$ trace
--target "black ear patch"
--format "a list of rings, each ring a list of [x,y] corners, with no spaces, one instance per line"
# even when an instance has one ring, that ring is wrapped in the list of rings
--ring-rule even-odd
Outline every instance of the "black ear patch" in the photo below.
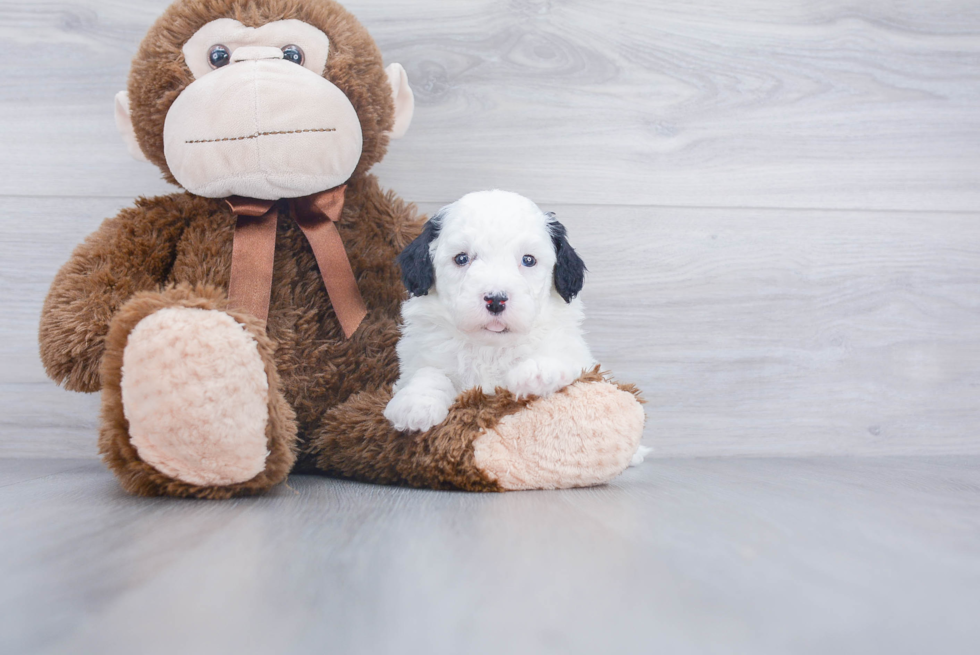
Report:
[[[439,212],[426,222],[420,235],[407,246],[396,259],[401,269],[403,283],[412,296],[425,296],[434,282],[435,274],[433,263],[429,251],[430,244],[438,236],[441,224],[442,212]]]
[[[556,253],[556,263],[554,271],[554,284],[560,296],[568,303],[578,295],[584,284],[584,275],[587,269],[583,261],[569,244],[566,236],[568,230],[557,220],[553,211],[546,214],[550,219],[548,227]]]

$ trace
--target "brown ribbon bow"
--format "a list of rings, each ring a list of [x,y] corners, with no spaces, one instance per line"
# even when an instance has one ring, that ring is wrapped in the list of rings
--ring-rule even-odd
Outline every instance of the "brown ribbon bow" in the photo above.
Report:
[[[340,235],[335,223],[339,220],[344,204],[345,184],[326,191],[288,201],[297,222],[311,246],[336,315],[347,339],[354,333],[367,313]],[[272,283],[276,230],[279,215],[278,202],[232,196],[226,200],[237,218],[233,247],[229,294],[230,304],[264,320],[268,317]]]

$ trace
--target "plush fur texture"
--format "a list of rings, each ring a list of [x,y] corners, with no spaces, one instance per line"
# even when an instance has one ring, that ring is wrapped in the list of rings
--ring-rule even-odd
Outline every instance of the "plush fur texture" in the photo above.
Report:
[[[297,470],[313,471],[370,482],[427,488],[490,491],[529,488],[516,481],[523,480],[525,485],[536,475],[555,489],[554,481],[559,479],[567,486],[586,486],[605,483],[626,468],[642,433],[642,398],[634,385],[616,383],[596,368],[583,374],[575,383],[556,393],[552,399],[568,395],[568,399],[545,409],[546,419],[536,431],[538,406],[545,402],[536,398],[518,398],[502,388],[491,396],[476,388],[462,393],[457,399],[444,422],[425,432],[406,433],[396,430],[381,413],[391,398],[390,388],[362,393],[327,413],[319,439],[316,435],[312,444],[313,461],[301,461]],[[585,444],[600,432],[602,419],[626,408],[628,415],[625,421],[614,419],[614,431],[600,435],[598,444]],[[507,417],[527,417],[513,428],[496,430]],[[478,438],[482,447],[479,461],[474,444]],[[557,412],[567,412],[562,420],[554,419]],[[641,419],[638,427],[633,420],[638,411]],[[508,474],[510,468],[521,472],[515,476]]]
[[[170,307],[149,315],[138,323],[130,334],[124,351],[121,387],[124,411],[133,445],[142,460],[171,477],[197,485],[226,485],[247,481],[263,471],[268,453],[266,441],[268,382],[256,341],[229,315],[221,311]]]
[[[259,493],[284,480],[296,461],[297,427],[295,413],[280,391],[279,377],[273,357],[274,346],[257,319],[228,309],[224,292],[209,286],[194,285],[178,284],[161,292],[145,292],[136,294],[111,315],[111,327],[102,343],[101,397],[102,403],[99,448],[107,464],[116,474],[124,488],[131,493],[147,496],[161,495],[218,499]],[[123,405],[121,385],[123,358],[129,335],[140,321],[156,312],[171,307],[223,311],[243,325],[257,345],[257,351],[262,360],[269,387],[267,402],[266,448],[269,453],[262,472],[246,481],[227,485],[198,485],[180,480],[166,474],[142,460],[131,440]]]
[[[507,415],[493,428],[488,430],[474,442],[474,458],[476,465],[494,478],[501,487],[508,490],[569,488],[593,484],[597,480],[606,480],[616,475],[628,466],[637,450],[645,418],[643,411],[632,394],[607,382],[588,385],[576,384],[537,403],[534,411]],[[561,434],[565,438],[555,439],[554,434]]]
[[[385,414],[397,429],[426,430],[444,420],[458,393],[476,387],[491,395],[500,386],[519,396],[547,396],[568,385],[596,364],[580,330],[584,315],[579,298],[585,267],[567,241],[565,228],[528,199],[505,191],[474,192],[440,211],[420,237],[399,257],[405,281],[416,294],[401,307],[404,324],[398,347],[401,374]],[[563,282],[575,278],[574,292]]]
[[[165,154],[170,172],[185,189],[197,195],[219,198],[239,196],[272,200],[305,196],[346,183],[359,160],[362,140],[358,115],[342,91],[319,74],[285,59],[280,48],[255,46],[237,48],[230,63],[193,82],[172,104],[165,125]],[[214,111],[219,99],[227,111]],[[198,55],[206,61],[206,53]]]
[[[289,44],[299,46],[303,56],[298,64],[318,76],[322,76],[329,53],[329,39],[325,33],[308,23],[296,20],[274,21],[257,28],[245,26],[231,18],[219,18],[208,23],[181,47],[185,63],[197,80],[220,69],[213,67],[209,57],[212,46],[221,44],[233,60],[239,58],[236,54],[241,48],[274,47],[281,51],[274,53],[278,58],[283,56],[281,49]]]
[[[168,181],[177,184],[168,167],[164,153],[163,127],[170,107],[184,88],[194,81],[194,76],[184,60],[182,50],[184,44],[203,26],[218,18],[232,18],[247,27],[257,28],[274,21],[295,19],[311,24],[326,33],[330,40],[330,50],[324,75],[348,97],[360,120],[363,139],[362,154],[353,176],[360,176],[383,158],[394,121],[391,90],[378,48],[363,26],[337,2],[326,0],[178,0],[163,13],[145,37],[133,62],[128,87],[132,118],[139,146],[150,161],[160,167]]]
[[[181,47],[203,24],[225,16],[256,27],[271,21],[297,18],[327,33],[331,46],[325,75],[347,95],[358,114],[364,138],[362,155],[347,187],[346,202],[337,226],[369,313],[351,339],[345,339],[327,295],[312,250],[284,202],[280,209],[268,323],[228,307],[227,294],[236,219],[224,201],[182,193],[138,201],[89,236],[57,274],[41,313],[40,354],[49,376],[71,390],[103,393],[99,448],[126,490],[136,494],[220,498],[259,493],[284,480],[291,470],[316,472],[380,483],[484,491],[503,490],[497,479],[506,462],[496,458],[492,469],[485,470],[476,463],[473,442],[507,415],[535,411],[535,398],[516,399],[506,392],[489,397],[478,390],[462,394],[441,426],[412,436],[394,431],[382,415],[398,372],[396,349],[400,305],[407,297],[395,258],[422,230],[416,210],[385,190],[366,171],[383,157],[393,119],[392,89],[375,45],[361,26],[335,2],[322,0],[178,0],[149,32],[134,60],[129,89],[133,121],[142,151],[173,181],[165,162],[162,135],[167,109],[193,77],[182,58]],[[142,459],[133,438],[122,391],[124,355],[132,332],[143,320],[171,307],[221,312],[235,321],[255,344],[266,378],[265,468],[249,479],[234,482],[245,474],[224,477],[221,485],[163,470]],[[619,411],[620,405],[599,400],[587,412]],[[597,374],[577,382],[589,389],[601,385]],[[603,468],[604,477],[586,476],[589,484],[602,482],[612,476]],[[254,359],[243,368],[256,380]],[[593,462],[581,461],[584,470],[598,470]],[[509,447],[507,452],[534,453]],[[169,461],[183,457],[172,451]]]

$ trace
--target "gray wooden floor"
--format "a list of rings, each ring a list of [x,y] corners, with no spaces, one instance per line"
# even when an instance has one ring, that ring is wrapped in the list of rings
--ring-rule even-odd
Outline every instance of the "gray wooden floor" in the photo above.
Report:
[[[482,495],[395,489],[297,475],[267,497],[226,502],[147,500],[126,496],[98,463],[84,460],[0,460],[0,653],[6,653],[413,653],[888,653],[977,653],[980,631],[980,458],[851,458],[772,459],[715,458],[654,460],[628,472],[610,486],[572,491]]]
[[[97,398],[66,393],[45,378],[36,354],[37,317],[50,280],[79,240],[138,196],[172,192],[154,168],[133,162],[115,133],[112,105],[140,39],[168,0],[0,0],[0,500],[0,653],[307,652],[980,653],[980,178],[980,4],[972,0],[775,3],[758,0],[512,0],[347,0],[391,61],[405,65],[418,102],[414,124],[376,171],[385,185],[429,211],[471,190],[498,187],[523,192],[560,216],[591,270],[585,287],[590,345],[609,370],[644,389],[649,419],[645,440],[655,457],[605,488],[484,496],[382,488],[300,476],[265,498],[215,503],[127,498],[95,458]]]

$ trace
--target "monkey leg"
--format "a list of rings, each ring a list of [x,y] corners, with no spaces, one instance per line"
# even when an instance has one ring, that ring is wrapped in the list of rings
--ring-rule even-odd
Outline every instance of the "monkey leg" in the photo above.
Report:
[[[423,433],[395,431],[382,414],[391,396],[390,389],[364,392],[329,410],[303,450],[304,469],[380,484],[400,484],[423,488],[489,491],[571,488],[605,483],[622,473],[638,448],[645,419],[636,388],[610,383],[597,370],[583,375],[576,383],[547,398],[516,399],[507,391],[490,397],[475,389],[460,395],[444,422]]]
[[[257,318],[227,309],[224,293],[214,288],[181,286],[163,291],[138,294],[125,304],[112,319],[102,363],[102,404],[99,446],[105,460],[128,492],[146,496],[159,495],[220,498],[252,494],[266,490],[286,478],[295,460],[296,423],[294,413],[281,394],[273,356],[273,346]]]

